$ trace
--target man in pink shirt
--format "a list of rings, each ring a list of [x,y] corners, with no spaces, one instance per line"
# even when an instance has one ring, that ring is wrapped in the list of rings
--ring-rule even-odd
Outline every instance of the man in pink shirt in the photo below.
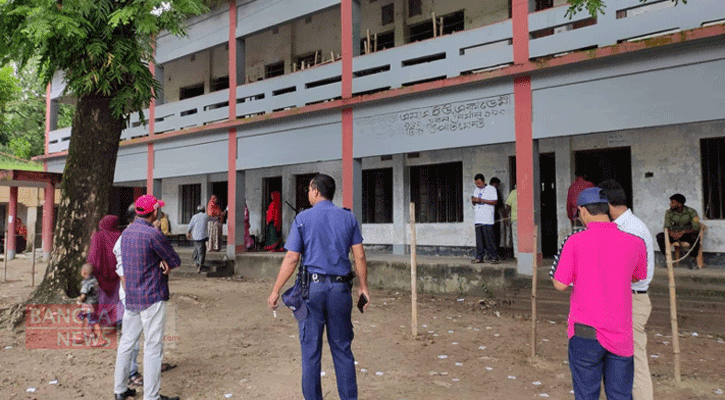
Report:
[[[592,182],[588,181],[584,172],[580,170],[575,170],[575,180],[568,189],[567,202],[567,215],[571,222],[572,228],[577,228],[583,226],[577,217],[577,200],[580,193],[585,189],[590,188],[595,186]]]
[[[605,392],[608,400],[631,400],[634,368],[633,357],[634,348],[633,339],[631,282],[647,278],[647,255],[644,241],[639,237],[620,231],[614,222],[610,222],[608,202],[599,188],[589,188],[582,191],[577,198],[578,214],[586,229],[573,233],[565,240],[550,272],[555,288],[562,291],[566,290],[572,285],[568,323],[569,361],[576,400],[599,400],[602,377],[605,383]]]

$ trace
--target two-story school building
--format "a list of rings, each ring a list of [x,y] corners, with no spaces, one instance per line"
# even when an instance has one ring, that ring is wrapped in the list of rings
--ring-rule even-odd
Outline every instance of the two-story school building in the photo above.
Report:
[[[473,211],[470,201],[475,173],[500,177],[504,196],[517,184],[519,229],[519,272],[530,273],[534,260],[533,230],[539,226],[539,252],[550,256],[570,229],[565,209],[567,191],[576,169],[585,169],[592,182],[616,178],[631,196],[633,209],[655,234],[661,231],[670,194],[683,193],[708,226],[703,249],[711,257],[725,254],[725,7],[722,0],[692,0],[676,6],[669,0],[607,0],[605,13],[593,18],[586,12],[567,17],[565,0],[236,0],[189,21],[189,37],[162,35],[157,39],[155,73],[164,90],[144,113],[149,123],[144,126],[134,114],[123,134],[114,178],[121,199],[146,191],[164,199],[174,232],[183,232],[196,207],[217,193],[231,212],[225,230],[230,256],[242,248],[245,203],[250,212],[251,233],[263,237],[265,212],[272,191],[282,193],[284,236],[297,210],[307,206],[306,188],[312,174],[324,171],[339,182],[335,203],[352,208],[361,222],[365,243],[402,255],[410,244],[409,203],[414,202],[418,247],[443,254],[467,251],[475,245]],[[63,75],[59,73],[49,89],[47,147],[43,160],[50,172],[62,172],[72,130],[54,128],[57,103],[74,101],[63,93]]]

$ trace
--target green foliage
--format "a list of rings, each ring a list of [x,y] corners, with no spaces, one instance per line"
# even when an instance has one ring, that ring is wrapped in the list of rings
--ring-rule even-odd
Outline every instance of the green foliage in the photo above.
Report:
[[[588,11],[591,16],[595,17],[599,14],[605,14],[604,10],[605,6],[605,0],[568,0],[569,7],[565,15],[571,19],[576,14],[584,10]],[[688,0],[671,0],[676,5],[680,3],[686,4]],[[640,0],[641,3],[645,3],[649,0]]]
[[[65,72],[66,92],[78,98],[91,95],[100,95],[112,98],[111,106],[114,117],[125,118],[130,112],[143,110],[160,87],[153,78],[148,66],[153,60],[154,39],[162,30],[181,36],[185,31],[184,23],[190,15],[199,15],[207,9],[201,0],[0,0],[0,61],[0,66],[12,59],[19,61],[21,67],[36,56],[39,61],[37,71],[42,87],[49,83],[57,70]],[[151,13],[163,7],[164,12]]]
[[[10,66],[6,66],[0,69],[0,119],[6,104],[11,101],[18,89],[17,86],[17,81]]]
[[[45,127],[45,88],[36,77],[37,60],[31,60],[24,69],[14,72],[14,68],[9,65],[2,69],[8,71],[12,80],[15,84],[15,88],[10,99],[4,103],[4,107],[0,113],[0,149],[21,158],[28,159],[44,153]],[[58,128],[70,127],[74,107],[62,103],[59,108],[58,119]],[[0,87],[4,84],[0,83]]]

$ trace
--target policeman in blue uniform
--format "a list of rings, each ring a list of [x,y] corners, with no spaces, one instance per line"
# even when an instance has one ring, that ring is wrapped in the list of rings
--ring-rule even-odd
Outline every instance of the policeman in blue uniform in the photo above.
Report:
[[[359,279],[359,294],[370,300],[367,284],[367,266],[360,228],[356,219],[350,211],[336,207],[332,202],[335,190],[335,180],[326,174],[318,174],[310,181],[308,197],[313,207],[300,213],[295,219],[285,245],[287,252],[268,302],[269,308],[276,309],[280,290],[295,271],[301,255],[310,277],[309,293],[305,301],[308,311],[306,317],[298,322],[302,357],[302,390],[305,400],[322,400],[321,371],[322,334],[325,327],[335,369],[340,400],[358,399],[355,364],[351,346],[353,335],[351,316],[353,304],[351,292],[353,274],[348,254],[352,247],[357,275]]]

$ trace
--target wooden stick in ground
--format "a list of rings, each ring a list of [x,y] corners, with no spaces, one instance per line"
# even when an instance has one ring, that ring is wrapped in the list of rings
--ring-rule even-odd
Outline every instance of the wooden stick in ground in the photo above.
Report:
[[[34,232],[31,246],[32,258],[31,279],[31,287],[34,287],[35,275],[36,256],[35,251],[35,240],[36,236]]]
[[[366,37],[367,41],[366,44],[367,42],[366,54],[371,52],[372,45],[371,44],[371,40],[370,31],[371,30],[367,29]]]
[[[669,229],[664,229],[665,245],[665,255],[667,264],[669,285],[670,303],[670,312],[672,331],[672,339],[674,359],[674,374],[677,384],[681,383],[679,335],[676,302],[676,290],[671,251],[669,236]]]
[[[415,203],[411,202],[410,205],[410,218],[411,240],[410,250],[411,258],[411,294],[412,318],[411,322],[412,334],[415,338],[418,334],[417,313],[417,264],[416,241],[415,214]]]
[[[432,11],[431,16],[433,27],[433,37],[437,37],[437,20],[435,14],[435,12],[433,12]]]
[[[378,44],[377,33],[375,33],[373,38],[374,46],[372,46],[372,52],[375,52]]]
[[[531,357],[536,357],[536,346],[537,338],[536,325],[537,311],[536,307],[537,289],[538,253],[538,226],[534,226],[533,243],[533,256],[534,258],[532,272],[532,282],[531,305],[532,310],[531,321]]]
[[[7,272],[8,252],[8,231],[5,231],[4,241],[3,246],[4,244],[4,277],[3,281],[7,283]]]

